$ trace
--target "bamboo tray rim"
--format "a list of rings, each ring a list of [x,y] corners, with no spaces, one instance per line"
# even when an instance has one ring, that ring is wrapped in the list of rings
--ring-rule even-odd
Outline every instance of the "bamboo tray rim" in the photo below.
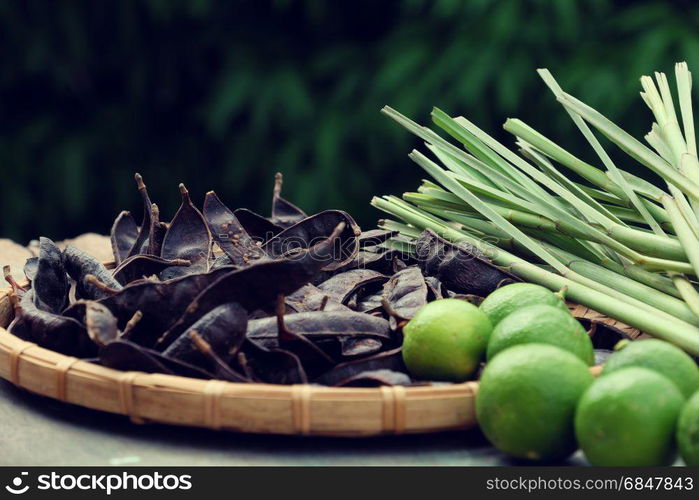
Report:
[[[238,383],[219,380],[203,380],[174,375],[119,371],[58,353],[18,338],[5,329],[13,314],[7,289],[0,290],[0,376],[16,386],[37,394],[80,406],[128,416],[136,423],[153,422],[256,433],[344,436],[363,436],[430,432],[465,429],[476,425],[474,404],[478,381],[428,386],[400,386],[369,388],[329,387],[309,384],[287,385],[256,383]]]

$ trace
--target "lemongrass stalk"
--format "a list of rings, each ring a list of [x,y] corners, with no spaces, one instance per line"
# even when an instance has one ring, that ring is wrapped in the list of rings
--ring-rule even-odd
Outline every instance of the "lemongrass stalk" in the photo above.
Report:
[[[545,217],[496,206],[491,206],[491,208],[509,222],[515,225],[544,233],[565,235],[572,238],[582,238],[587,241],[587,234],[576,226],[563,223],[559,224]],[[456,211],[433,208],[431,212],[443,218],[459,221],[463,215]],[[598,253],[588,247],[582,245],[586,250],[599,258],[603,257]],[[527,232],[524,228],[523,231]]]
[[[531,179],[527,178],[527,182],[520,183],[494,169],[473,157],[470,157],[450,144],[438,144],[433,146],[442,150],[449,155],[461,160],[484,175],[492,179],[492,182],[505,188],[513,194],[518,196],[523,199],[527,200],[533,198],[540,203],[539,210],[551,215],[566,212],[566,206],[557,200],[535,183]],[[448,162],[444,165],[455,174],[459,175],[458,169]],[[509,168],[511,172],[517,171],[515,168]],[[468,178],[463,180],[468,182]]]
[[[695,203],[693,207],[687,200],[685,196],[675,185],[668,183],[668,188],[676,203],[678,208],[694,233],[695,237],[699,238],[699,222],[696,217],[698,207]],[[648,143],[665,159],[670,163],[673,161],[673,153],[666,144],[662,136],[662,132],[656,123],[654,123],[651,131],[645,137]]]
[[[555,267],[560,264],[547,252],[489,206],[466,189],[453,178],[451,173],[447,173],[415,149],[409,156],[439,182],[465,201],[484,216],[518,240],[547,263],[563,273],[561,269]],[[592,234],[604,244],[647,269],[693,273],[693,267],[685,262],[658,258],[644,255],[628,247],[590,225]],[[621,226],[616,226],[617,231],[626,236],[633,236],[636,241],[639,235],[658,238],[654,235],[631,230],[635,235],[620,230],[627,229]],[[660,247],[655,249],[661,251]]]
[[[666,294],[671,295],[677,298],[681,298],[681,295],[675,287],[672,280],[664,275],[658,273],[650,272],[637,265],[627,263],[619,264],[608,259],[600,261],[600,265],[618,274],[626,276],[636,281],[649,286]]]
[[[683,258],[684,252],[678,242],[671,239],[667,241],[662,237],[657,235],[644,233],[617,224],[579,199],[563,187],[525,161],[514,156],[520,160],[514,164],[529,176],[563,198],[581,213],[592,221],[591,226],[598,224],[603,231],[611,235],[615,233],[623,240],[623,244],[644,253],[653,252],[653,255],[659,254],[670,259],[676,259]],[[470,131],[474,134],[481,130],[471,123]],[[501,150],[507,151],[512,155],[510,151],[500,145],[500,149],[496,151],[501,154]],[[493,140],[487,145],[500,144]]]
[[[427,194],[417,192],[405,192],[402,196],[403,199],[408,202],[418,206],[425,206],[429,207],[455,211],[472,212],[467,205],[454,203],[433,197]]]
[[[618,204],[626,204],[630,203],[628,196],[622,187],[614,181],[603,171],[579,159],[518,119],[508,119],[503,126],[504,129],[526,142],[557,162],[573,171],[601,190],[601,191],[581,185],[580,188],[587,191],[593,197],[603,196],[602,200]],[[617,169],[623,179],[633,191],[658,201],[665,192],[645,180],[625,171]]]
[[[466,150],[470,152],[473,156],[482,162],[492,167],[505,175],[511,175],[509,169],[503,164],[502,159],[483,143],[471,134],[464,134],[448,126],[443,126],[437,121],[434,122],[455,139],[462,143]]]
[[[625,225],[627,225],[619,219],[596,200],[590,196],[557,170],[549,160],[530,145],[522,140],[518,140],[517,144],[521,146],[520,153],[532,161],[555,180],[574,195],[608,218],[613,222]],[[621,258],[614,250],[596,243],[589,243],[589,245],[599,252],[605,254],[610,258],[621,263]]]
[[[557,248],[561,249],[586,260],[599,263],[605,260],[611,259],[608,254],[602,252],[597,248],[588,242],[575,239],[559,233],[554,233],[533,229],[522,228],[523,232],[539,241],[544,242]]]
[[[637,299],[661,310],[677,318],[699,327],[699,317],[681,300],[624,276],[616,273],[606,268],[581,259],[577,256],[571,255],[556,249],[548,248],[551,252],[559,256],[567,267],[575,272],[609,287],[613,287],[617,290],[629,296]]]
[[[663,190],[656,186],[646,180],[629,173],[622,170],[621,174],[634,191],[638,194],[656,202],[660,204],[660,199],[667,193]]]
[[[507,190],[503,185],[498,183],[491,177],[484,175],[481,171],[470,166],[466,163],[450,155],[438,147],[428,143],[426,143],[427,146],[444,165],[449,164],[454,171],[469,176],[474,180],[499,189],[507,191]]]
[[[699,185],[680,172],[676,170],[658,155],[646,147],[600,113],[568,94],[564,93],[557,98],[564,106],[580,116],[592,125],[633,158],[643,164],[666,180],[678,186],[686,195],[695,200],[699,200]]]
[[[675,72],[685,141],[687,149],[687,154],[682,157],[681,162],[683,170],[695,172],[695,177],[699,171],[699,161],[697,158],[697,151],[692,108],[691,90],[692,82],[691,74],[688,69],[686,62],[676,63]],[[695,214],[699,219],[699,209],[695,206]]]
[[[408,192],[403,194],[402,198],[406,201],[442,218],[451,218],[455,221],[474,228],[476,226],[470,222],[473,219],[485,220],[475,210],[465,204],[460,206],[454,203],[447,202],[422,193],[412,193]],[[572,246],[577,247],[573,253],[583,252],[586,258],[596,260],[606,258],[603,254],[591,247],[591,244],[585,241],[578,241],[572,238],[556,233],[542,231],[540,234],[545,234],[549,239],[553,240],[562,245],[567,245],[572,251]],[[493,208],[511,222],[516,222],[508,218],[511,210],[510,208],[490,203]],[[530,214],[525,212],[515,211],[525,217]],[[531,230],[522,230],[527,234],[531,234]]]
[[[509,248],[515,249],[535,257],[537,256],[525,246],[519,244],[517,240],[489,221],[461,213],[428,206],[424,206],[423,209],[443,219],[455,222],[464,226],[468,229],[477,231],[484,234],[497,238],[499,247],[503,243]],[[576,240],[564,236],[555,232],[523,230],[526,235],[533,236],[539,240],[548,238],[552,243],[571,252],[576,255],[581,254],[590,259],[599,260],[600,257]]]
[[[622,188],[615,183],[601,170],[578,158],[559,146],[549,139],[520,120],[511,118],[506,120],[503,126],[504,129],[529,144],[557,162],[576,173],[583,178],[592,184],[605,191],[621,198],[625,200],[625,194]]]
[[[670,259],[686,259],[684,251],[678,241],[667,238],[661,239],[652,234],[647,234],[641,239],[637,238],[639,234],[643,234],[636,230],[626,230],[621,226],[611,227],[610,232],[586,230],[585,224],[577,224],[558,219],[551,219],[547,217],[500,206],[489,204],[491,208],[508,221],[514,224],[547,231],[555,232],[559,231],[569,236],[590,241],[608,246],[636,260],[644,258],[632,249],[623,247],[623,243],[630,242],[637,247],[641,247],[652,256],[666,257]]]
[[[681,132],[674,108],[673,100],[670,91],[666,76],[662,73],[656,73],[657,88],[651,77],[647,76],[641,76],[641,84],[644,90],[641,95],[652,112],[661,131],[665,143],[672,153],[672,161],[677,169],[680,169],[681,158],[687,151],[687,147]],[[683,172],[688,176],[689,172]]]
[[[692,108],[691,90],[692,84],[691,74],[688,69],[686,62],[681,62],[676,64],[675,69],[681,113],[683,123],[684,135],[686,142],[688,152],[696,157],[697,151]]]
[[[507,188],[515,193],[519,193],[522,198],[527,199],[535,198],[543,204],[538,207],[540,212],[565,218],[570,217],[565,206],[549,194],[528,176],[533,170],[534,176],[542,173],[512,153],[482,131],[471,124],[474,130],[468,132],[475,136],[500,155],[504,154],[518,163],[518,167],[531,169],[526,176],[519,171],[517,178],[522,184],[522,186],[498,172],[492,169],[472,156],[465,153],[424,127],[422,127],[389,107],[384,107],[382,111],[415,134],[477,169],[485,169],[484,173],[493,176],[497,176],[497,183],[507,183]],[[458,123],[436,108],[432,115],[443,121],[448,122],[455,129],[459,129],[462,125]],[[467,185],[473,181],[460,175],[459,180]],[[571,196],[565,189],[557,193],[563,197]],[[548,184],[544,175],[538,179],[543,185]],[[548,183],[550,188],[554,189],[555,183]]]
[[[424,224],[430,223],[435,227],[448,227],[453,230],[463,233],[446,222],[426,212],[408,204],[392,196],[385,196],[381,198],[374,198],[371,203],[378,208],[409,222],[415,220],[420,221]],[[527,251],[548,264],[561,274],[591,287],[604,290],[603,286],[574,273],[567,268],[554,257],[546,252],[538,243],[527,237],[524,243],[520,237],[516,244],[525,247]],[[607,292],[621,300],[629,303],[633,303],[637,300],[613,290]],[[500,228],[511,234],[517,234],[517,230],[498,220]],[[480,233],[470,237],[476,236],[482,239],[483,235],[490,238],[491,234]],[[513,241],[508,239],[504,241],[509,245]]]
[[[445,151],[450,152],[459,159],[468,164],[474,157],[456,147],[428,128],[420,125],[389,106],[383,106],[381,112],[394,120],[413,134],[430,144],[442,147]],[[487,179],[484,183],[490,186],[497,189],[498,185]]]
[[[606,208],[618,217],[628,223],[635,224],[644,225],[645,221],[643,217],[634,210],[632,209],[605,204],[605,208]],[[658,218],[659,223],[661,227],[666,233],[675,234],[674,228],[669,220],[662,220]],[[666,217],[666,212],[663,210],[654,215],[662,213],[662,218]]]
[[[407,224],[402,223],[388,219],[382,219],[378,221],[378,226],[382,229],[390,231],[397,231],[403,234],[412,238],[418,238],[421,232],[421,230]]]
[[[678,123],[670,90],[665,74],[656,72],[657,90],[652,79],[646,75],[640,79],[645,92],[641,94],[655,116],[658,126],[653,128],[647,138],[649,142],[653,140],[656,145],[656,149],[660,151],[669,150],[670,158],[664,158],[694,182],[699,182],[699,166],[696,161],[696,157],[690,154]],[[699,211],[699,205],[696,200],[691,200],[692,210],[690,215],[690,209],[675,191],[679,189],[671,186],[671,191],[690,226],[694,229],[695,235],[699,237],[699,224],[696,219],[696,215]]]
[[[624,223],[587,193],[581,189],[573,182],[557,170],[549,160],[530,145],[524,141],[520,140],[516,143],[520,146],[520,153],[532,161],[566,189],[593,208],[614,222],[624,225]]]
[[[567,110],[568,114],[591,146],[595,151],[604,165],[613,182],[617,184],[622,190],[625,196],[632,204],[650,227],[656,234],[663,235],[663,230],[627,182],[621,172],[616,166],[585,122],[577,115]],[[544,68],[537,71],[544,81],[556,96],[560,95],[563,91],[550,72]]]
[[[606,203],[628,208],[629,204],[620,198],[606,191],[590,187],[586,185],[579,183],[575,183],[578,187],[580,189],[585,192],[593,198]]]
[[[685,277],[681,275],[674,275],[673,278],[674,285],[681,295],[688,308],[692,310],[695,315],[699,316],[699,293],[692,283]]]
[[[674,198],[678,208],[693,231],[695,236],[699,238],[699,222],[696,218],[696,208],[692,207],[681,190],[671,183],[667,183],[670,193]],[[651,131],[645,137],[646,141],[667,161],[671,163],[673,159],[673,153],[667,145],[662,137],[663,133],[657,123],[654,123]],[[652,103],[652,98],[646,96],[647,101]]]
[[[484,134],[477,134],[469,130],[464,129],[460,124],[445,113],[437,108],[433,108],[431,116],[434,123],[461,142],[465,144],[464,140],[478,143],[482,151],[487,151],[490,161],[481,163],[488,164],[496,170],[508,176],[519,184],[528,188],[540,196],[545,194],[543,190],[520,172],[515,169],[512,169],[510,165],[502,155],[484,140]]]
[[[411,242],[395,238],[391,238],[377,246],[390,250],[395,250],[400,252],[411,256],[415,254],[415,244]]]
[[[593,280],[574,272],[569,269],[549,253],[539,244],[528,237],[524,240],[518,236],[516,244],[525,246],[529,252],[533,253],[557,271],[560,275],[586,286],[608,294],[627,304],[645,307],[651,307],[646,304],[613,288],[609,288]],[[383,200],[371,201],[375,206],[404,219],[406,213],[423,221],[428,221],[437,226],[448,226],[444,222],[437,218],[430,216],[400,200],[388,196]],[[513,235],[517,233],[516,229],[509,227],[501,221],[494,221],[499,227]],[[669,320],[677,320],[664,311],[652,308],[656,314]]]
[[[475,125],[462,117],[458,117],[461,121],[457,122],[437,108],[433,108],[433,116],[439,116],[442,121],[450,121],[454,127],[461,127],[467,132],[475,135],[505,159],[522,172],[525,177],[529,177],[532,180],[550,190],[565,200],[565,201],[587,217],[598,222],[608,221],[609,219],[584,203],[562,186],[548,177],[546,175],[488,135]],[[541,187],[537,185],[538,190],[541,191]],[[531,192],[527,194],[531,197]],[[529,184],[525,187],[529,188]]]
[[[687,261],[686,253],[681,243],[675,237],[662,236],[652,233],[645,232],[626,226],[617,225],[615,224],[606,226],[590,223],[590,226],[597,228],[623,244],[643,254],[677,260]]]
[[[697,238],[699,238],[699,222],[696,215],[699,208],[697,205],[691,206],[682,192],[674,185],[668,182],[668,187],[671,194],[675,200],[680,211]],[[648,143],[665,159],[670,163],[673,161],[673,153],[667,145],[663,136],[663,132],[658,125],[654,122],[652,129],[645,137]]]
[[[623,207],[613,205],[603,204],[603,206],[617,217],[623,221],[632,223],[637,224],[646,224],[646,222],[642,216],[634,209]],[[666,230],[671,226],[665,221],[660,224],[663,229]]]
[[[539,284],[555,291],[567,288],[566,297],[571,300],[617,319],[656,337],[672,342],[692,354],[699,355],[699,328],[677,319],[671,319],[654,308],[633,305],[591,287],[542,269],[512,254],[487,243],[466,235],[443,224],[439,224],[429,219],[421,219],[416,214],[401,209],[380,198],[373,198],[372,205],[396,216],[416,226],[431,229],[444,238],[455,243],[466,243],[473,246],[499,266],[504,267],[523,280]]]
[[[459,176],[459,182],[475,194],[483,199],[487,199],[491,203],[515,208],[522,211],[541,213],[539,206],[533,203],[514,196],[512,194],[487,187],[474,181],[468,181]],[[418,192],[426,194],[442,200],[468,206],[464,201],[440,187],[436,188],[420,186]]]
[[[674,227],[677,232],[678,238],[685,250],[688,258],[694,269],[694,274],[699,276],[699,241],[680,211],[674,199],[667,195],[663,201],[664,207],[671,219]]]

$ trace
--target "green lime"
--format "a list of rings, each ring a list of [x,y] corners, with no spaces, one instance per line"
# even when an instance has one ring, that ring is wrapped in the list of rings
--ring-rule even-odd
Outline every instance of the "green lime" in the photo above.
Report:
[[[687,466],[699,466],[699,390],[691,397],[682,410],[678,421],[677,436],[677,440],[682,457]]]
[[[484,299],[480,306],[481,310],[487,314],[491,321],[494,327],[503,319],[511,313],[518,309],[532,305],[544,304],[556,307],[561,309],[567,311],[566,303],[558,296],[543,286],[530,283],[514,283],[505,286],[494,291]]]
[[[465,381],[474,374],[483,358],[492,327],[488,317],[476,306],[464,300],[451,298],[433,301],[421,308],[403,329],[404,338],[402,351],[403,359],[411,375],[419,379],[457,381]]]
[[[672,463],[675,455],[675,427],[684,399],[678,388],[667,378],[654,371],[639,367],[626,367],[600,378],[584,393],[578,405],[575,420],[576,435],[580,446],[591,464],[601,466],[658,466]]]
[[[493,330],[487,348],[487,359],[491,360],[500,352],[514,345],[536,342],[554,345],[573,353],[589,365],[594,364],[594,349],[591,341],[582,325],[568,312],[558,307],[547,305],[533,305],[514,311],[503,319]]]
[[[481,378],[476,399],[476,413],[481,429],[493,445],[512,456],[534,460],[548,460],[564,458],[577,449],[573,424],[576,405],[581,395],[594,380],[587,366],[576,356],[560,348],[545,344],[532,343],[513,347],[503,352],[486,365]]]
[[[628,343],[620,350],[609,357],[605,364],[601,375],[605,375],[629,366],[636,366],[648,368],[665,376],[675,383],[683,394],[687,398],[699,389],[699,368],[691,357],[679,348],[667,342],[656,339],[648,339]]]

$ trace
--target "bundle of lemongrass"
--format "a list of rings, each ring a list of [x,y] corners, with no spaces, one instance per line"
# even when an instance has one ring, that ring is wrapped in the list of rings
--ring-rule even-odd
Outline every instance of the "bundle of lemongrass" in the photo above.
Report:
[[[503,127],[516,136],[520,155],[514,153],[463,117],[452,118],[436,107],[431,114],[435,124],[464,147],[462,148],[386,106],[383,112],[424,140],[434,160],[415,149],[409,156],[437,182],[424,181],[417,192],[405,193],[402,200],[394,196],[374,197],[372,205],[402,221],[382,220],[379,225],[412,238],[428,227],[449,241],[471,243],[494,262],[525,280],[565,292],[567,299],[587,306],[699,355],[699,292],[695,283],[699,274],[699,170],[691,101],[691,75],[684,62],[675,67],[681,122],[680,129],[667,77],[662,73],[641,77],[642,97],[656,119],[646,137],[650,149],[595,110],[563,91],[546,69],[538,72],[600,159],[597,166],[585,163],[518,119],[508,119]],[[596,130],[631,157],[633,161],[657,173],[666,183],[665,190],[615,166],[592,129]],[[578,174],[570,179],[559,167]]]

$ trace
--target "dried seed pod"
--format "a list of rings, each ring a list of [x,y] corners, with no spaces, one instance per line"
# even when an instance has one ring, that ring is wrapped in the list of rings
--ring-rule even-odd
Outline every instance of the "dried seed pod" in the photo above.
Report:
[[[222,357],[218,355],[207,341],[195,330],[190,330],[187,334],[192,344],[209,363],[216,378],[234,382],[251,382],[252,380],[234,370],[224,361]]]
[[[371,229],[373,230],[362,231],[358,238],[358,242],[360,249],[368,249],[376,246],[399,234],[397,231],[392,231],[380,229]]]
[[[101,347],[117,339],[119,335],[117,320],[108,308],[96,301],[77,301],[70,309],[65,313],[84,324],[86,328],[88,336],[97,346]]]
[[[122,286],[105,267],[105,266],[96,259],[83,251],[70,245],[62,252],[66,270],[70,276],[76,281],[76,291],[78,298],[93,300],[109,297],[109,293],[102,288],[89,281],[88,276],[91,275],[104,285],[114,290],[120,290]]]
[[[70,285],[64,264],[62,253],[52,240],[41,236],[40,241],[40,251],[38,259],[36,272],[32,281],[32,287],[36,306],[40,309],[57,314],[61,312],[67,304]]]
[[[444,292],[443,287],[441,281],[437,278],[432,276],[423,277],[428,288],[428,302],[444,298]]]
[[[382,310],[383,291],[381,291],[367,296],[358,302],[355,308],[356,311],[364,313],[369,314]]]
[[[210,191],[206,195],[203,208],[203,215],[213,238],[219,247],[229,258],[232,264],[239,266],[246,266],[252,262],[265,257],[264,253],[256,242],[250,237],[231,210],[226,207],[214,192]]]
[[[328,237],[337,225],[341,223],[345,224],[345,229],[336,241],[333,260],[325,266],[323,270],[335,270],[354,259],[359,249],[357,236],[362,232],[350,215],[345,212],[337,210],[326,210],[305,219],[286,229],[265,243],[262,248],[271,258],[280,258],[308,248],[317,242]]]
[[[276,337],[278,345],[296,355],[304,366],[304,370],[311,376],[325,372],[335,365],[333,359],[324,352],[304,335],[300,333],[290,330],[285,323],[285,315],[284,296],[280,294],[277,301],[276,316],[276,326],[277,328]]]
[[[390,279],[379,272],[367,269],[356,269],[340,273],[327,280],[317,286],[320,291],[330,296],[340,303],[346,303],[348,299],[360,289],[373,285],[379,285],[384,283]]]
[[[213,260],[209,267],[210,271],[221,268],[221,267],[238,268],[238,267],[234,265],[231,259],[225,254],[221,254]]]
[[[202,290],[230,271],[224,267],[215,271],[204,274],[194,274],[163,282],[157,281],[143,280],[131,283],[117,292],[100,300],[117,317],[119,325],[123,330],[126,324],[137,311],[141,311],[143,317],[138,323],[134,325],[129,334],[129,339],[148,347],[152,346],[158,336],[170,326]]]
[[[127,258],[131,250],[134,246],[138,237],[139,229],[137,224],[129,211],[122,211],[115,220],[110,231],[110,239],[114,260],[117,265]]]
[[[302,365],[297,356],[290,352],[282,349],[268,349],[249,339],[244,344],[242,350],[245,356],[247,366],[251,373],[261,382],[277,384],[304,384],[308,383],[308,378]]]
[[[316,311],[302,313],[288,314],[283,318],[288,329],[302,335],[313,341],[330,340],[338,340],[342,338],[371,338],[387,342],[391,340],[392,336],[388,323],[385,319],[352,311]],[[252,320],[248,323],[247,337],[270,348],[278,347],[277,322],[276,316]]]
[[[179,266],[188,267],[191,262],[181,259],[166,259],[152,255],[139,254],[129,257],[113,270],[113,276],[120,284],[125,285],[139,279],[158,274],[167,268],[174,266]]]
[[[283,228],[289,227],[306,218],[307,216],[301,209],[285,199],[281,197],[281,193],[283,182],[283,175],[279,172],[275,174],[275,182],[273,192],[271,219],[273,223]]]
[[[412,318],[417,311],[427,303],[427,299],[428,289],[421,271],[418,267],[413,266],[405,268],[392,276],[384,286],[383,296],[389,304],[392,311],[396,315],[401,319],[408,320]],[[397,318],[392,317],[392,323]],[[395,323],[391,326],[395,327]]]
[[[138,371],[146,373],[160,373],[171,374],[200,379],[211,379],[216,378],[213,374],[203,369],[179,360],[168,358],[158,352],[125,340],[117,340],[106,345],[99,351],[99,358],[102,365],[112,368],[125,371]]]
[[[155,256],[160,256],[162,251],[162,247],[165,235],[167,231],[168,227],[165,223],[160,221],[160,214],[158,206],[154,203],[151,206],[151,217],[148,242],[147,250],[147,254]]]
[[[345,336],[339,338],[341,349],[340,353],[342,358],[363,357],[379,352],[383,346],[383,342],[378,339],[370,337],[365,337]]]
[[[340,358],[365,354],[379,350],[384,343],[391,343],[392,335],[388,323],[385,319],[352,311],[334,311],[328,312],[317,311],[303,313],[289,314],[283,317],[285,329],[303,337],[314,343],[334,357]],[[284,346],[280,338],[278,317],[251,320],[248,324],[247,337],[270,349]]]
[[[184,184],[179,185],[182,198],[182,203],[169,226],[163,240],[161,256],[166,259],[181,259],[190,261],[191,265],[187,268],[176,266],[163,270],[160,275],[162,280],[171,279],[186,273],[195,273],[207,271],[210,256],[212,239],[206,223],[201,213],[192,203],[188,192]]]
[[[577,317],[577,319],[588,333],[593,343],[594,349],[607,350],[613,350],[617,343],[622,340],[633,340],[628,334],[617,328],[601,321],[592,320],[588,318],[583,318]]]
[[[339,364],[329,371],[314,380],[314,383],[326,385],[334,385],[342,381],[366,371],[383,370],[389,370],[398,372],[407,373],[407,370],[402,360],[401,347],[389,351],[385,351],[369,357],[354,360]]]
[[[180,317],[159,340],[159,345],[167,345],[201,317],[218,305],[233,301],[240,303],[247,310],[252,311],[274,304],[278,295],[291,293],[310,281],[322,267],[333,259],[334,243],[345,228],[342,222],[327,239],[300,253],[289,259],[256,263],[244,268],[226,273],[195,297]],[[279,276],[284,276],[283,281]]]
[[[378,248],[377,251],[360,250],[354,258],[346,264],[336,270],[339,271],[346,271],[356,269],[369,269],[387,275],[392,275],[395,271],[394,261],[403,254],[396,250],[389,250]]]
[[[85,327],[78,321],[73,318],[38,309],[35,304],[34,291],[30,289],[21,299],[17,316],[9,329],[10,333],[25,340],[34,342],[40,346],[49,349],[65,354],[80,357],[93,357],[97,349],[88,336]]]
[[[217,353],[228,353],[235,354],[244,341],[247,324],[247,312],[238,304],[233,302],[220,305],[213,309],[203,316],[186,331],[177,338],[163,351],[163,355],[198,365],[206,365],[206,360],[201,351],[196,347],[190,334],[193,331]]]
[[[91,302],[86,306],[85,323],[89,337],[99,346],[102,346],[118,338],[117,320],[105,306],[96,302]]]
[[[486,296],[504,283],[522,281],[517,277],[491,263],[483,254],[473,247],[465,244],[453,244],[445,240],[427,228],[416,241],[416,254],[419,264],[425,275],[438,277],[446,288],[459,293],[472,294]]]
[[[250,237],[259,242],[264,243],[283,231],[284,228],[273,223],[263,216],[245,208],[239,208],[233,211],[233,212],[242,226]]]
[[[331,298],[312,284],[307,284],[285,297],[285,304],[295,312],[324,311],[349,311],[350,309],[336,300]]]
[[[119,340],[109,343],[100,350],[99,355],[100,363],[104,366],[120,370],[129,371],[138,371],[146,373],[154,373],[175,374],[171,371],[146,349],[137,344],[124,340]]]
[[[138,234],[133,246],[129,252],[128,256],[144,253],[147,249],[151,225],[152,207],[152,203],[149,197],[146,186],[141,175],[138,173],[135,174],[135,179],[139,193],[142,199],[143,207],[143,217]]]
[[[35,278],[38,271],[38,257],[31,257],[26,260],[23,270],[25,276],[29,282],[33,282]]]

